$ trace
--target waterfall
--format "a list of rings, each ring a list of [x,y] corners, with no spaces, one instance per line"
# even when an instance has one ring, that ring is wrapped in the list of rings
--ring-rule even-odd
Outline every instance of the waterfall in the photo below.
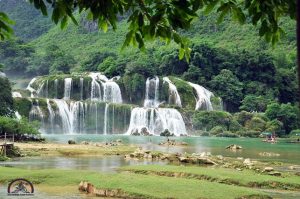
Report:
[[[182,107],[181,100],[180,96],[175,85],[172,83],[168,77],[164,77],[163,80],[163,81],[168,83],[169,89],[169,104],[174,104],[180,107]]]
[[[50,103],[50,101],[48,98],[46,102],[47,102],[47,107],[49,115],[48,119],[50,123],[51,127],[51,131],[53,131],[54,127],[54,122],[55,114]]]
[[[98,77],[97,73],[90,73],[90,75],[88,75],[92,78],[91,87],[91,100],[97,101],[95,100],[101,100],[101,89],[100,85],[97,81]]]
[[[80,100],[83,100],[83,80],[85,79],[81,78],[80,79]]]
[[[77,102],[71,102],[69,110],[70,110],[71,119],[70,124],[71,129],[70,130],[71,133],[75,133],[77,132],[81,133],[84,131],[85,123],[84,103],[80,101],[75,101]]]
[[[72,129],[71,127],[72,115],[71,116],[70,111],[67,102],[64,100],[55,99],[54,102],[56,103],[58,110],[58,114],[59,112],[60,119],[62,126],[63,133],[70,134],[68,133],[72,133],[71,130]]]
[[[21,98],[22,96],[20,92],[12,92],[12,97],[14,98],[18,97]]]
[[[55,99],[59,98],[58,97],[58,80],[56,79],[55,78],[54,83],[55,95]]]
[[[213,110],[212,104],[210,100],[210,99],[213,95],[213,93],[201,86],[190,82],[188,82],[190,86],[191,86],[195,89],[197,94],[197,98],[195,110],[203,109],[208,110]]]
[[[72,78],[65,78],[64,81],[64,98],[65,100],[69,100],[71,95],[72,85]]]
[[[147,77],[146,84],[146,93],[144,103],[144,107],[158,107],[159,105],[159,99],[158,101],[159,95],[159,79],[156,75],[156,77],[152,79],[148,78]]]
[[[167,108],[158,108],[159,104],[159,78],[156,76],[154,79],[147,78],[146,83],[146,91],[144,103],[144,108],[136,108],[132,109],[131,113],[130,124],[128,129],[126,133],[128,135],[139,133],[140,134],[148,134],[159,135],[165,130],[167,130],[176,136],[185,135],[187,134],[184,121],[179,111],[175,109]],[[169,102],[173,98],[175,98],[175,104],[181,107],[181,100],[176,87],[169,79],[170,78],[166,77],[162,79],[169,84]]]
[[[44,127],[45,122],[44,121],[44,117],[45,117],[39,105],[39,102],[36,98],[35,103],[32,101],[30,102],[32,102],[32,106],[30,111],[29,114],[29,119],[30,121],[34,121],[36,120],[41,122],[41,129],[45,128]]]
[[[149,133],[151,134],[158,135],[166,129],[167,129],[176,136],[185,135],[186,131],[185,124],[181,115],[176,109],[164,108],[134,108],[132,111],[131,115],[130,124],[129,128],[126,134],[130,135],[136,132],[141,132],[143,128],[146,128]]]
[[[18,111],[16,111],[14,112],[17,119],[17,120],[21,120],[22,118],[22,117]]]
[[[36,80],[38,78],[33,78],[29,83],[26,89],[30,91],[31,95],[31,98],[35,97],[34,96],[34,92],[36,92],[36,91],[33,87],[32,89],[32,85]]]
[[[122,103],[122,100],[121,91],[117,83],[116,83],[112,81],[108,81],[104,83],[103,84],[104,90],[103,97],[103,101],[107,102],[118,103]]]
[[[104,135],[107,135],[108,119],[108,113],[109,105],[107,102],[105,106],[104,119],[104,131],[103,129]]]

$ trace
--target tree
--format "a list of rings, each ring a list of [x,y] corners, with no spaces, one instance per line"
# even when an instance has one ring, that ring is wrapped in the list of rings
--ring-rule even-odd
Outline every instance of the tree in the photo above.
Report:
[[[281,122],[282,122],[283,126],[283,130],[284,129],[286,134],[290,133],[291,130],[296,129],[299,127],[299,111],[297,107],[293,106],[289,103],[285,104],[271,103],[273,104],[268,105],[265,113],[267,117],[271,120],[275,120],[276,119]]]
[[[47,6],[52,7],[52,19],[56,24],[60,23],[62,28],[66,27],[69,19],[78,24],[73,14],[77,10],[81,13],[88,12],[88,18],[98,22],[98,27],[107,32],[109,26],[116,30],[117,24],[118,16],[130,13],[128,19],[128,32],[123,47],[131,45],[137,46],[141,49],[145,49],[145,41],[153,40],[155,38],[160,38],[168,43],[172,40],[179,45],[179,58],[181,59],[185,56],[189,61],[191,49],[188,46],[189,41],[178,34],[178,30],[189,28],[194,18],[196,18],[198,10],[203,10],[205,14],[215,11],[219,13],[217,22],[221,22],[226,15],[230,14],[233,19],[243,24],[247,19],[251,21],[254,26],[258,26],[259,35],[265,37],[266,41],[271,42],[274,46],[284,32],[281,27],[280,20],[283,16],[288,16],[292,19],[297,19],[297,49],[298,55],[297,59],[298,67],[298,81],[300,79],[300,1],[290,0],[263,1],[249,0],[242,1],[232,0],[184,0],[168,1],[158,0],[154,1],[150,0],[131,0],[125,1],[103,0],[77,1],[78,0],[29,0],[33,5],[45,15],[48,15]],[[0,40],[9,37],[13,32],[11,26],[13,23],[4,12],[0,12]],[[298,91],[300,96],[300,80],[298,82]]]
[[[123,46],[134,45],[138,45],[140,49],[144,48],[144,41],[160,37],[168,43],[173,39],[180,47],[179,57],[183,58],[185,54],[188,59],[190,52],[187,40],[181,37],[177,32],[178,29],[188,29],[196,16],[198,10],[204,10],[205,14],[215,10],[220,13],[218,22],[222,21],[227,14],[230,14],[234,20],[236,20],[242,24],[249,18],[254,26],[259,26],[259,34],[274,44],[278,41],[280,36],[284,32],[280,26],[280,18],[284,16],[289,16],[293,19],[296,19],[296,2],[291,0],[281,1],[255,1],[251,0],[241,1],[230,1],[214,0],[208,1],[190,0],[170,1],[166,2],[162,0],[153,1],[149,0],[142,1],[138,0],[121,1],[105,0],[78,1],[76,0],[28,0],[45,15],[47,15],[47,6],[52,7],[52,20],[57,24],[60,22],[62,29],[66,26],[70,18],[76,25],[78,23],[73,14],[76,9],[81,13],[88,11],[88,17],[98,22],[98,26],[106,32],[110,25],[113,29],[117,28],[118,15],[122,15],[130,13],[128,19],[129,29]],[[3,39],[9,36],[12,32],[10,25],[13,23],[4,12],[0,12],[0,37]]]
[[[226,106],[225,109],[229,111],[236,111],[240,104],[243,95],[242,92],[242,84],[238,79],[230,70],[224,69],[220,72],[220,74],[216,76],[209,82],[210,88],[214,91],[215,91],[217,95],[221,97]]]
[[[13,113],[13,100],[11,90],[12,92],[10,83],[8,79],[4,77],[0,77],[0,116],[11,116]]]
[[[256,111],[257,112],[264,112],[266,110],[267,106],[268,103],[269,105],[270,100],[269,100],[263,96],[247,95],[242,101],[242,105],[240,106],[240,110],[242,110],[250,112]]]

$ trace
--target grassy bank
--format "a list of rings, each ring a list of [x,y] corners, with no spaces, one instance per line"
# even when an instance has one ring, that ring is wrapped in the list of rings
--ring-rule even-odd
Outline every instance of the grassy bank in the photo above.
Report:
[[[213,182],[217,182],[227,184],[232,184],[240,186],[251,187],[265,188],[272,189],[295,190],[300,191],[300,182],[299,177],[293,174],[285,173],[280,177],[259,173],[252,170],[246,170],[238,171],[234,169],[223,168],[205,167],[188,166],[158,165],[141,165],[139,166],[132,166],[124,167],[119,170],[123,171],[127,171],[132,173],[148,175],[164,176],[180,178],[196,179],[201,180],[205,180]]]
[[[66,170],[29,170],[13,168],[0,167],[0,183],[4,184],[15,178],[23,177],[31,181],[36,185],[53,187],[51,186],[74,186],[74,192],[77,192],[77,185],[83,180],[90,182],[98,188],[115,189],[120,189],[132,196],[136,196],[142,198],[220,198],[227,199],[232,198],[239,198],[243,196],[256,195],[265,195],[262,191],[249,188],[223,184],[216,182],[212,182],[201,180],[179,178],[175,180],[173,178],[161,176],[147,176],[139,174],[129,173],[106,174],[88,171]]]

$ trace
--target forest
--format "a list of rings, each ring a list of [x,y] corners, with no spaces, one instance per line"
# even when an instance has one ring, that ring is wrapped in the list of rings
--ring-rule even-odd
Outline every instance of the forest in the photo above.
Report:
[[[16,38],[0,42],[0,62],[4,72],[13,79],[23,78],[27,79],[35,76],[68,74],[92,71],[101,72],[108,77],[122,76],[122,83],[131,94],[138,96],[148,77],[161,76],[173,76],[199,84],[210,90],[217,96],[222,98],[224,111],[219,110],[210,112],[200,111],[193,111],[191,121],[194,128],[202,134],[209,132],[213,135],[228,136],[244,136],[257,137],[260,132],[267,131],[275,132],[282,136],[288,135],[294,129],[293,134],[299,131],[299,117],[297,88],[296,67],[295,32],[291,31],[296,23],[287,18],[282,19],[286,33],[282,40],[275,46],[270,45],[260,38],[250,24],[241,26],[227,19],[220,24],[215,24],[216,18],[214,14],[199,17],[199,20],[195,21],[191,30],[181,33],[190,39],[190,46],[192,50],[190,61],[180,60],[178,51],[173,42],[168,45],[158,40],[151,43],[147,43],[144,51],[132,48],[121,49],[127,27],[126,16],[119,18],[119,28],[116,32],[111,30],[106,33],[99,31],[96,22],[87,21],[83,16],[76,15],[80,25],[69,24],[66,30],[61,31],[59,27],[54,26],[51,21],[43,16],[26,2],[17,0],[11,1],[2,0],[0,6],[18,23],[14,26]]]

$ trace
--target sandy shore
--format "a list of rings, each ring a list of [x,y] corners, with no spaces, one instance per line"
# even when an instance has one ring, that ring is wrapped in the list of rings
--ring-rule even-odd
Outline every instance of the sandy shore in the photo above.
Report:
[[[102,143],[79,144],[71,144],[49,143],[15,143],[15,146],[19,147],[22,153],[26,156],[60,155],[71,156],[79,156],[83,155],[84,156],[107,155],[121,155],[126,154],[132,152],[137,148],[133,145],[127,145],[119,144],[113,145]]]

